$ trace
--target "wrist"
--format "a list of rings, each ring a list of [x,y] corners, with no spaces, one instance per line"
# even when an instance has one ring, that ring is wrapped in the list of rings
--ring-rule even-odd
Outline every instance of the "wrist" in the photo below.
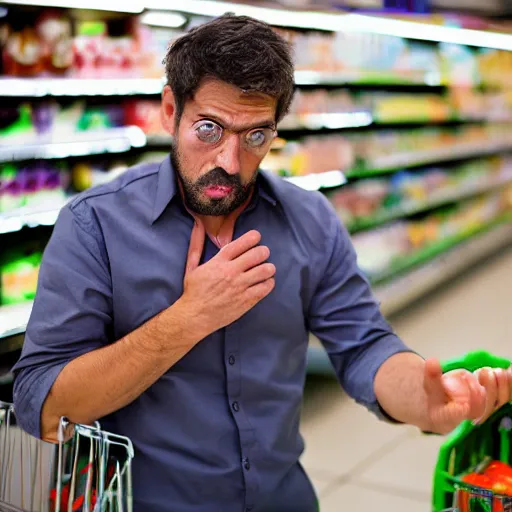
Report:
[[[198,306],[188,300],[185,296],[181,296],[174,304],[165,311],[163,320],[168,326],[173,325],[179,330],[182,337],[190,343],[195,344],[201,341],[215,330],[211,328],[208,320]]]
[[[141,327],[143,335],[138,338],[140,343],[138,348],[142,350],[143,354],[160,359],[162,362],[168,359],[174,360],[176,352],[181,352],[185,353],[198,343],[206,336],[201,328],[200,323],[195,318],[191,309],[180,299],[157,315]]]

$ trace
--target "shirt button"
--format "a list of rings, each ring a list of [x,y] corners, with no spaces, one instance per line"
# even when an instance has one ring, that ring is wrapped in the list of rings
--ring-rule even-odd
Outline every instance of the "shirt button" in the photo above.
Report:
[[[251,466],[250,462],[248,458],[244,458],[243,461],[243,463],[245,470],[249,471],[251,467]]]
[[[232,403],[232,407],[235,412],[239,412],[240,408],[239,403],[236,401]]]
[[[228,361],[231,366],[233,366],[235,363],[235,357],[232,355],[230,355]]]

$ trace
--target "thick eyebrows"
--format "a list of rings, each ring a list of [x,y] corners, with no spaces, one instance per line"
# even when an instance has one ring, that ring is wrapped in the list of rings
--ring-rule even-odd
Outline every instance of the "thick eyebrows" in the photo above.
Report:
[[[226,122],[216,115],[211,112],[204,111],[197,114],[197,117],[213,121],[223,128],[231,131],[237,133],[248,131],[259,128],[268,128],[275,129],[275,120],[266,118],[260,121],[256,121],[250,125],[240,126],[229,126]]]

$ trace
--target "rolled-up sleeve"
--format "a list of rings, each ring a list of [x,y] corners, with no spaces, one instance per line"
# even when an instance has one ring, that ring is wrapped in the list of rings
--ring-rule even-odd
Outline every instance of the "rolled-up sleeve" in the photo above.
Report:
[[[378,404],[374,389],[374,382],[377,371],[386,360],[397,353],[410,351],[384,319],[367,279],[358,267],[356,254],[348,233],[333,211],[329,211],[330,222],[328,262],[322,279],[312,298],[309,311],[309,330],[321,341],[327,352],[340,382],[346,392],[359,403],[363,405],[383,419],[388,419]]]
[[[99,227],[93,212],[83,200],[62,210],[44,254],[39,276],[38,288],[20,359],[14,368],[14,405],[18,421],[21,427],[35,437],[41,437],[41,410],[50,390],[62,369],[72,360],[107,343],[112,319],[112,290],[107,256]]]

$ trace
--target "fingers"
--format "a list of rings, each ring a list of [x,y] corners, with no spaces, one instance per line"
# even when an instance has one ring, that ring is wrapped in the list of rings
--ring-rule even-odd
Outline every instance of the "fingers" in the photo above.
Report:
[[[486,398],[486,404],[482,416],[478,419],[477,423],[481,423],[487,419],[494,411],[498,403],[498,384],[494,372],[491,368],[483,368],[476,371],[475,374],[480,384],[485,388]]]
[[[438,360],[434,359],[428,359],[425,363],[424,384],[424,388],[430,400],[437,402],[441,402],[447,399],[446,391],[443,382],[443,374],[441,366]]]
[[[475,420],[479,420],[485,413],[487,402],[485,389],[480,384],[475,375],[469,372],[465,372],[465,378],[468,385],[469,395],[469,408],[468,419]]]
[[[235,264],[238,271],[241,272],[245,272],[264,263],[268,259],[270,255],[270,251],[268,247],[264,246],[259,246],[251,249],[246,252],[237,258],[233,260],[233,264]]]
[[[509,388],[509,399],[512,400],[512,367],[509,367],[507,371],[506,372],[508,380]]]
[[[196,269],[199,265],[201,259],[204,246],[205,235],[205,231],[204,227],[202,223],[195,222],[192,230],[188,253],[185,271],[185,277],[192,271]]]
[[[257,231],[253,230],[246,233],[239,238],[228,244],[221,249],[218,256],[226,260],[233,260],[239,257],[260,243],[261,239],[261,234]]]
[[[498,402],[497,407],[499,408],[509,402],[511,398],[510,396],[509,381],[507,371],[502,369],[495,369],[494,374],[497,382],[498,390]]]
[[[493,413],[511,400],[510,379],[508,370],[504,370],[499,368],[494,369],[488,368],[484,368],[475,372],[475,375],[478,379],[481,385],[484,386],[486,394],[486,406],[484,412],[478,422],[481,423],[490,417]]]
[[[247,287],[251,287],[274,277],[276,273],[276,268],[273,264],[269,263],[265,263],[255,267],[245,272],[244,277],[244,281]]]
[[[252,307],[262,300],[271,293],[275,286],[275,279],[271,278],[263,282],[255,285],[249,288],[246,293],[248,301]]]

